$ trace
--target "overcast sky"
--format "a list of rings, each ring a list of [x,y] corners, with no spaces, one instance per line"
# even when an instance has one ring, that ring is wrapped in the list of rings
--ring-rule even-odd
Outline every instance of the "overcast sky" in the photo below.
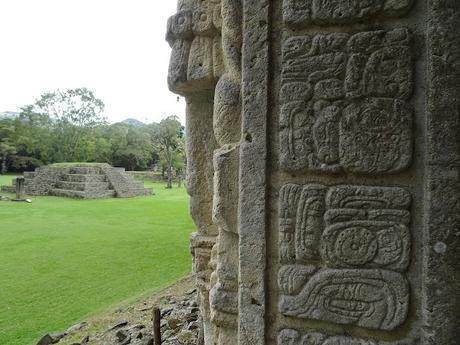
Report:
[[[184,120],[184,100],[177,101],[177,97],[168,90],[166,80],[170,49],[164,39],[167,18],[176,11],[176,0],[0,0],[0,111],[19,111],[21,106],[32,103],[45,91],[81,87],[87,87],[95,92],[96,96],[104,101],[109,122],[115,122],[130,117],[146,122],[158,121],[166,116],[174,114]]]

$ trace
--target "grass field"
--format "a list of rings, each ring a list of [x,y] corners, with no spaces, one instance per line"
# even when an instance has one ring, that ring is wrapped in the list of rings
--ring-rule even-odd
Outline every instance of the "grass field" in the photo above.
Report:
[[[64,330],[70,325],[128,300],[132,300],[163,287],[190,272],[191,262],[188,247],[188,239],[193,226],[188,214],[188,199],[184,189],[165,190],[163,184],[146,183],[146,187],[153,187],[156,195],[128,199],[80,200],[52,197],[33,197],[33,204],[0,201],[0,345],[27,345],[48,332]],[[10,184],[11,176],[0,176],[0,184]]]

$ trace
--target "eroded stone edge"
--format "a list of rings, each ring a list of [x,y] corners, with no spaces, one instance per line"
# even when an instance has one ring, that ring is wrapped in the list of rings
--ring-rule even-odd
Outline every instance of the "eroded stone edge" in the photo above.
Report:
[[[460,3],[456,0],[428,0],[427,53],[427,138],[425,184],[425,224],[423,246],[424,255],[422,291],[423,315],[423,345],[457,345],[460,338],[460,299],[457,294],[460,289],[460,137],[460,99],[459,95],[460,85],[460,36],[457,31],[460,26]]]
[[[239,284],[239,326],[238,345],[265,345],[265,311],[266,307],[265,282],[266,256],[266,176],[267,142],[268,90],[269,62],[269,0],[256,1],[246,0],[243,3],[243,58],[242,69],[243,107],[242,130],[243,136],[240,151],[240,176],[239,229],[240,233]]]

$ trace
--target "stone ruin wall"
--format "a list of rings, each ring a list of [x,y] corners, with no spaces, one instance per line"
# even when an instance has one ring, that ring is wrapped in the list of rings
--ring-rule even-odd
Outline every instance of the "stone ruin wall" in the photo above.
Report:
[[[191,246],[204,321],[203,337],[206,345],[460,345],[460,35],[460,2],[449,0],[179,0],[177,14],[169,18],[167,38],[172,50],[168,81],[170,89],[186,98],[188,171],[187,186],[191,199],[190,211],[197,227]]]

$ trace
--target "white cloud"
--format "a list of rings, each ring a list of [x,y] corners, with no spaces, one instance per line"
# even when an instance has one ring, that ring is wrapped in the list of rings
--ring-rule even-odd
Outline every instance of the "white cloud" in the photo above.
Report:
[[[85,86],[93,90],[106,104],[106,114],[112,123],[128,117],[133,117],[146,122],[157,121],[168,115],[175,114],[184,120],[184,101],[177,102],[177,97],[167,89],[166,80],[170,49],[164,39],[167,18],[176,12],[176,0],[0,0],[0,111],[17,111],[21,106],[31,103],[44,91]]]

